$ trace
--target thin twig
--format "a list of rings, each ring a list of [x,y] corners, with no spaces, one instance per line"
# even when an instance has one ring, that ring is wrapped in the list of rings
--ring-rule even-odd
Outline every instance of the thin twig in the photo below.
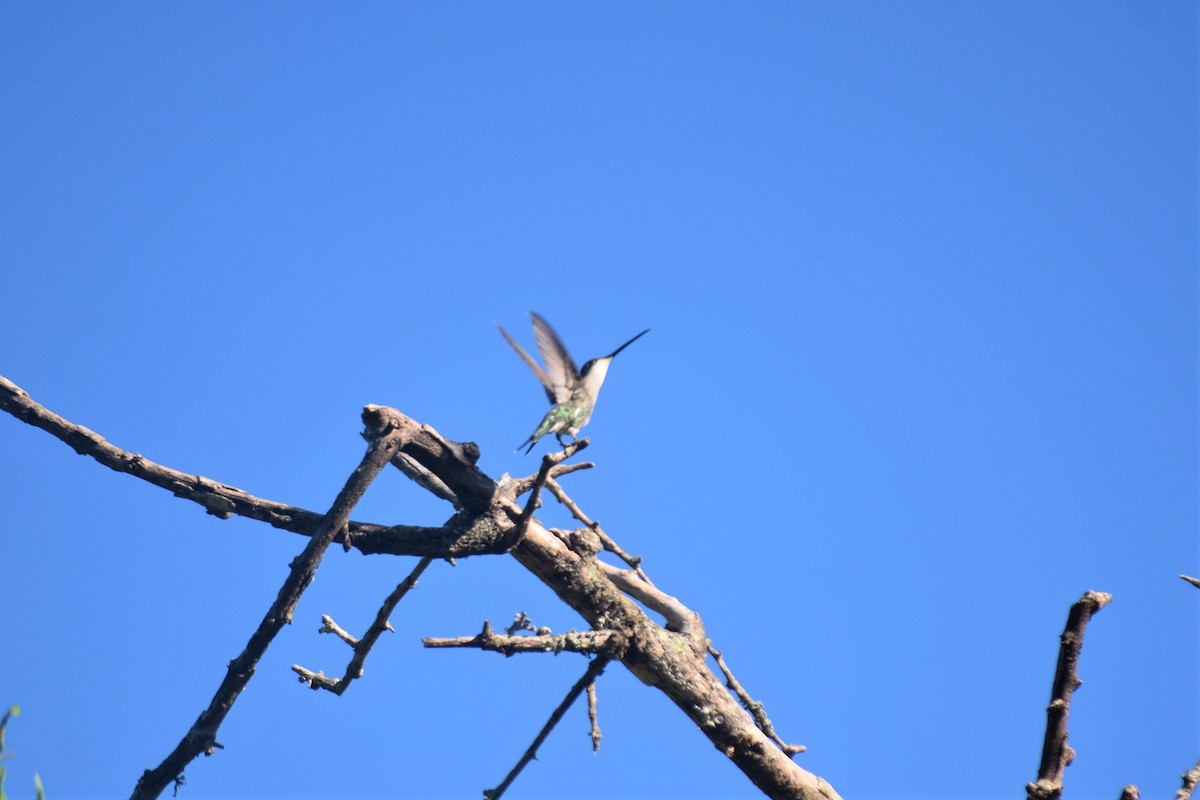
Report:
[[[1085,631],[1090,618],[1112,600],[1111,594],[1088,591],[1071,608],[1061,640],[1057,665],[1053,683],[1051,701],[1047,709],[1047,724],[1041,761],[1037,781],[1026,785],[1028,800],[1056,800],[1062,795],[1064,769],[1073,761],[1075,752],[1067,743],[1069,710],[1072,694],[1082,684],[1077,671]]]
[[[539,471],[530,486],[530,495],[521,513],[516,519],[514,528],[505,539],[508,551],[516,547],[526,534],[535,509],[539,503],[541,490],[550,478],[550,471],[572,455],[588,446],[589,440],[585,438],[566,445],[562,451],[549,453],[543,457]]]
[[[293,664],[292,669],[313,689],[325,689],[342,696],[351,683],[363,675],[363,666],[369,653],[385,630],[392,630],[389,619],[395,608],[408,592],[416,586],[419,578],[432,562],[433,558],[423,558],[412,571],[385,599],[371,625],[361,639],[356,639],[335,626],[328,615],[324,616],[325,623],[320,632],[333,632],[353,647],[354,652],[341,679],[330,678],[321,672],[315,673]]]
[[[1200,579],[1186,575],[1181,574],[1179,577],[1184,580],[1190,583],[1200,589]]]
[[[483,792],[485,800],[498,800],[530,761],[536,757],[539,748],[578,696],[602,674],[609,661],[607,657],[599,657],[592,661],[584,675],[576,682],[552,714],[547,722],[518,762],[498,786]]]
[[[322,615],[322,626],[317,632],[323,634],[332,633],[352,648],[359,644],[359,639],[340,627],[329,614]]]
[[[710,644],[707,649],[710,655],[712,655],[725,678],[727,687],[734,693],[742,704],[751,714],[760,730],[767,736],[785,753],[790,757],[807,749],[805,745],[788,744],[779,737],[765,711],[764,705],[760,702],[753,699],[736,678],[724,661],[722,653]]]
[[[461,508],[458,498],[442,481],[408,454],[401,453],[392,459],[391,463],[405,475],[432,494],[451,503],[457,509]]]
[[[410,455],[403,453],[398,453],[391,461],[392,465],[417,484],[435,496],[451,503],[457,511],[462,508],[455,493],[439,478]],[[349,548],[348,541],[345,548]]]
[[[624,644],[624,639],[610,630],[575,632],[557,635],[544,634],[534,635],[504,635],[494,633],[490,623],[485,621],[482,632],[473,637],[423,637],[422,642],[426,648],[474,648],[501,653],[507,657],[517,653],[540,652],[570,652],[614,656],[618,655]]]
[[[537,627],[529,617],[525,611],[521,611],[514,616],[513,623],[508,626],[504,631],[510,636],[515,635],[520,631],[536,631]]]
[[[313,535],[300,555],[292,561],[288,575],[262,621],[242,652],[230,663],[225,677],[207,709],[203,711],[173,751],[155,768],[144,773],[132,794],[132,800],[147,800],[158,797],[168,784],[181,774],[188,763],[202,753],[210,756],[220,745],[215,738],[218,729],[239,695],[253,676],[257,663],[281,628],[291,622],[296,604],[314,578],[325,551],[348,522],[350,512],[374,479],[404,443],[401,432],[391,428],[375,431],[367,452],[338,495],[317,532]]]
[[[589,518],[565,491],[560,484],[551,477],[546,483],[546,487],[564,507],[568,509],[577,520],[590,529],[598,536],[605,550],[614,554],[632,568],[640,578],[648,584],[653,585],[649,578],[641,568],[642,558],[630,554],[625,551],[603,530],[598,522]]]
[[[595,681],[589,683],[586,690],[588,702],[588,714],[590,726],[590,736],[592,743],[593,752],[598,752],[602,736],[598,722],[597,699],[597,695]]]
[[[595,468],[594,462],[577,462],[570,464],[557,464],[550,470],[549,477],[552,479],[578,471]],[[531,489],[537,476],[531,476],[524,478],[511,480],[508,488],[512,491],[513,497],[518,497]]]

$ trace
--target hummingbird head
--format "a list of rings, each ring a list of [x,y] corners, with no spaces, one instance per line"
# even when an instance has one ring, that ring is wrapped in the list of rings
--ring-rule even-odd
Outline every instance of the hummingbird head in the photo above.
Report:
[[[592,359],[585,363],[579,374],[581,383],[594,402],[598,394],[612,360],[623,350],[650,330],[646,329],[623,344],[607,356]]]

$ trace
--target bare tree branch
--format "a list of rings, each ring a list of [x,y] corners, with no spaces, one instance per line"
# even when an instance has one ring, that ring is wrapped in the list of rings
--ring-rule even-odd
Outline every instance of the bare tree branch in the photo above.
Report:
[[[482,632],[472,637],[423,637],[422,642],[426,648],[474,648],[501,653],[507,657],[517,653],[540,652],[570,652],[603,655],[617,658],[627,645],[619,633],[609,630],[574,632],[558,635],[543,634],[539,635],[507,635],[495,634],[489,622],[485,621]]]
[[[594,679],[586,688],[588,703],[588,714],[590,725],[590,736],[593,752],[598,752],[602,736],[598,722],[597,695]]]
[[[785,743],[777,734],[770,720],[766,714],[762,703],[753,699],[736,678],[723,659],[723,654],[710,644],[707,651],[712,655],[725,678],[728,688],[735,693],[746,709],[752,714],[758,727],[787,755],[793,756],[806,750],[805,746]]]
[[[0,375],[0,409],[27,423],[46,431],[70,446],[79,454],[89,456],[113,470],[134,476],[200,505],[210,514],[224,520],[236,515],[265,522],[276,528],[311,537],[321,523],[323,514],[253,496],[240,489],[199,476],[172,469],[115,446],[85,427],[71,423],[32,400],[26,392]],[[334,541],[366,553],[443,558],[458,558],[474,555],[503,553],[505,548],[499,529],[476,510],[462,510],[442,527],[410,526],[387,526],[351,521]],[[452,445],[443,441],[447,452],[457,448],[469,453],[467,445]],[[423,427],[410,422],[421,434]],[[409,455],[404,462],[417,464]]]
[[[1139,791],[1135,785],[1129,785],[1124,787],[1119,797],[1119,800],[1140,800],[1140,795]]]
[[[1184,580],[1190,583],[1200,589],[1200,579],[1186,575],[1181,574],[1179,577]]]
[[[548,453],[543,457],[539,471],[529,486],[530,495],[521,513],[515,520],[516,524],[511,535],[505,540],[508,545],[506,551],[517,545],[526,534],[529,524],[533,517],[533,512],[539,506],[540,491],[549,479],[549,475],[552,468],[560,464],[567,458],[588,446],[589,440],[585,438],[565,446],[562,451],[555,453]]]
[[[152,800],[181,774],[188,763],[201,753],[211,755],[220,745],[216,739],[217,731],[239,695],[254,674],[255,666],[281,628],[291,622],[296,604],[313,579],[325,551],[348,522],[350,512],[373,480],[403,445],[404,430],[388,424],[378,425],[382,418],[370,418],[364,413],[364,419],[373,436],[367,452],[337,497],[323,521],[298,557],[293,562],[278,595],[244,649],[229,665],[227,673],[207,709],[203,711],[177,746],[157,767],[144,773],[132,794],[133,800]]]
[[[513,623],[506,627],[505,631],[509,636],[514,635],[523,630],[536,631],[536,627],[525,611],[521,611],[515,615]],[[488,626],[485,622],[485,630]],[[546,633],[551,632],[547,628]]]
[[[706,652],[707,642],[704,626],[700,615],[684,605],[679,599],[660,590],[651,583],[642,580],[640,571],[624,570],[597,560],[597,568],[617,587],[651,609],[663,615],[667,622],[667,630],[684,635],[697,653]]]
[[[636,571],[640,578],[647,583],[652,583],[640,567],[642,560],[641,556],[632,556],[625,551],[610,537],[603,530],[597,522],[589,518],[569,496],[558,482],[552,478],[547,483],[547,487],[561,504],[565,506],[577,520],[589,528],[598,536],[603,547],[606,551],[611,552]]]
[[[577,681],[551,715],[548,721],[515,766],[498,786],[483,792],[485,800],[498,800],[529,762],[535,758],[539,748],[578,696],[588,687],[592,685],[597,677],[602,673],[610,660],[604,657],[599,657],[592,661],[584,675]]]
[[[45,430],[114,469],[136,475],[199,503],[219,517],[237,513],[307,535],[327,534],[332,542],[344,528],[352,546],[363,552],[427,556],[439,558],[504,551],[509,546],[511,555],[597,630],[615,630],[629,643],[619,660],[642,682],[663,692],[727,758],[770,798],[837,800],[838,795],[826,781],[796,765],[770,741],[709,668],[698,615],[690,625],[685,606],[638,577],[599,562],[589,548],[572,549],[531,517],[524,534],[513,547],[510,539],[523,512],[511,493],[477,468],[478,447],[450,442],[429,426],[418,423],[394,409],[371,405],[362,412],[368,427],[400,432],[405,455],[445,485],[462,507],[443,528],[409,529],[343,523],[331,532],[322,530],[319,515],[253,498],[239,490],[153,464],[140,457],[113,447],[92,431],[71,424],[32,402],[22,390],[0,377],[0,408]],[[670,631],[656,624],[619,586],[629,587],[630,596],[651,599],[681,615]]]
[[[595,468],[594,462],[577,462],[572,464],[557,464],[550,469],[549,478],[553,479],[574,472]],[[536,480],[536,475],[529,477],[511,480],[505,487],[517,497],[529,491]]]
[[[326,614],[322,616],[322,626],[317,633],[332,633],[352,648],[358,644],[359,639],[343,629],[335,622],[331,616]]]
[[[1190,770],[1182,774],[1182,786],[1176,795],[1175,800],[1190,800],[1200,782],[1200,760],[1198,760],[1196,765]]]
[[[328,678],[321,672],[315,673],[293,664],[292,669],[313,689],[325,689],[340,695],[344,693],[352,682],[362,676],[365,660],[384,630],[391,630],[389,619],[395,608],[408,592],[416,587],[418,579],[434,560],[428,557],[421,560],[405,580],[398,584],[384,601],[371,625],[361,639],[355,638],[336,625],[328,614],[323,617],[322,633],[328,632],[337,635],[351,646],[354,652],[341,679]]]
[[[1056,800],[1061,797],[1065,768],[1073,761],[1074,752],[1067,743],[1068,735],[1067,725],[1072,694],[1081,684],[1077,670],[1085,629],[1091,617],[1111,601],[1111,594],[1088,591],[1072,606],[1064,632],[1061,637],[1060,650],[1052,690],[1051,702],[1047,710],[1048,717],[1043,750],[1037,782],[1027,784],[1027,797],[1031,800]]]
[[[392,459],[393,466],[397,467],[401,472],[432,494],[451,503],[457,510],[462,509],[457,496],[438,478],[406,454],[401,453]]]

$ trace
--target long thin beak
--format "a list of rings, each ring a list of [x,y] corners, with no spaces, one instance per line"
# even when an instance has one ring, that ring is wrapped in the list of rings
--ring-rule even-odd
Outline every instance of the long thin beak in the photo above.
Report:
[[[623,344],[605,358],[613,358],[623,350],[639,338],[649,332],[650,329],[646,329]]]

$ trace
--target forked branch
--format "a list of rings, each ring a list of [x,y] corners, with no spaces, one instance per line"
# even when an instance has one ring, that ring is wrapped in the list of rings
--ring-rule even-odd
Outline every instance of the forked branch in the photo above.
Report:
[[[440,529],[373,526],[348,521],[347,487],[327,516],[253,497],[232,487],[170,469],[109,445],[102,437],[45,410],[14,385],[0,377],[0,408],[50,433],[114,469],[132,474],[198,503],[219,517],[239,514],[312,537],[309,544],[318,554],[336,540],[365,552],[449,558],[474,554],[507,552],[585,619],[595,632],[614,631],[626,645],[618,658],[640,681],[664,693],[726,757],[769,797],[793,800],[836,800],[839,796],[827,782],[796,765],[770,741],[709,668],[702,624],[694,612],[632,571],[620,570],[595,559],[595,550],[579,537],[577,550],[548,531],[530,512],[534,505],[519,506],[511,492],[477,468],[478,448],[444,439],[435,430],[385,406],[366,406],[363,417],[370,429],[390,432],[403,439],[404,466],[445,497],[452,496],[459,511]],[[154,797],[195,754],[216,748],[215,727],[246,680],[262,640],[271,638],[292,603],[294,583],[290,578],[268,616],[227,678],[235,692],[221,691],[174,753],[139,785],[136,798]],[[631,597],[666,615],[668,627],[657,625]],[[310,578],[316,562],[301,558],[294,569]],[[382,462],[371,461],[372,475],[397,452],[393,449]]]
[[[485,800],[498,800],[530,761],[536,758],[537,752],[548,736],[580,694],[593,685],[597,677],[601,675],[609,662],[609,658],[601,657],[592,661],[584,675],[574,684],[557,708],[552,713],[549,719],[515,766],[498,786],[483,792]],[[598,729],[593,721],[593,741],[598,743]]]
[[[216,738],[217,731],[236,700],[253,675],[256,665],[280,629],[291,622],[296,604],[313,579],[325,551],[348,522],[351,511],[373,480],[403,445],[402,432],[391,426],[377,427],[364,415],[372,436],[368,451],[335,500],[324,519],[299,556],[295,558],[277,596],[244,649],[229,665],[227,673],[209,705],[200,715],[173,751],[155,768],[144,773],[132,794],[133,800],[152,800],[179,777],[188,763],[202,753],[209,755],[220,746]]]
[[[342,695],[354,680],[362,676],[366,658],[384,631],[392,629],[388,620],[398,604],[410,590],[416,587],[418,579],[434,560],[428,557],[422,559],[409,575],[385,599],[371,625],[361,639],[355,639],[335,624],[330,617],[325,616],[321,633],[334,633],[353,648],[354,652],[342,678],[330,678],[322,672],[314,673],[298,665],[293,665],[292,670],[313,689],[323,689]]]

